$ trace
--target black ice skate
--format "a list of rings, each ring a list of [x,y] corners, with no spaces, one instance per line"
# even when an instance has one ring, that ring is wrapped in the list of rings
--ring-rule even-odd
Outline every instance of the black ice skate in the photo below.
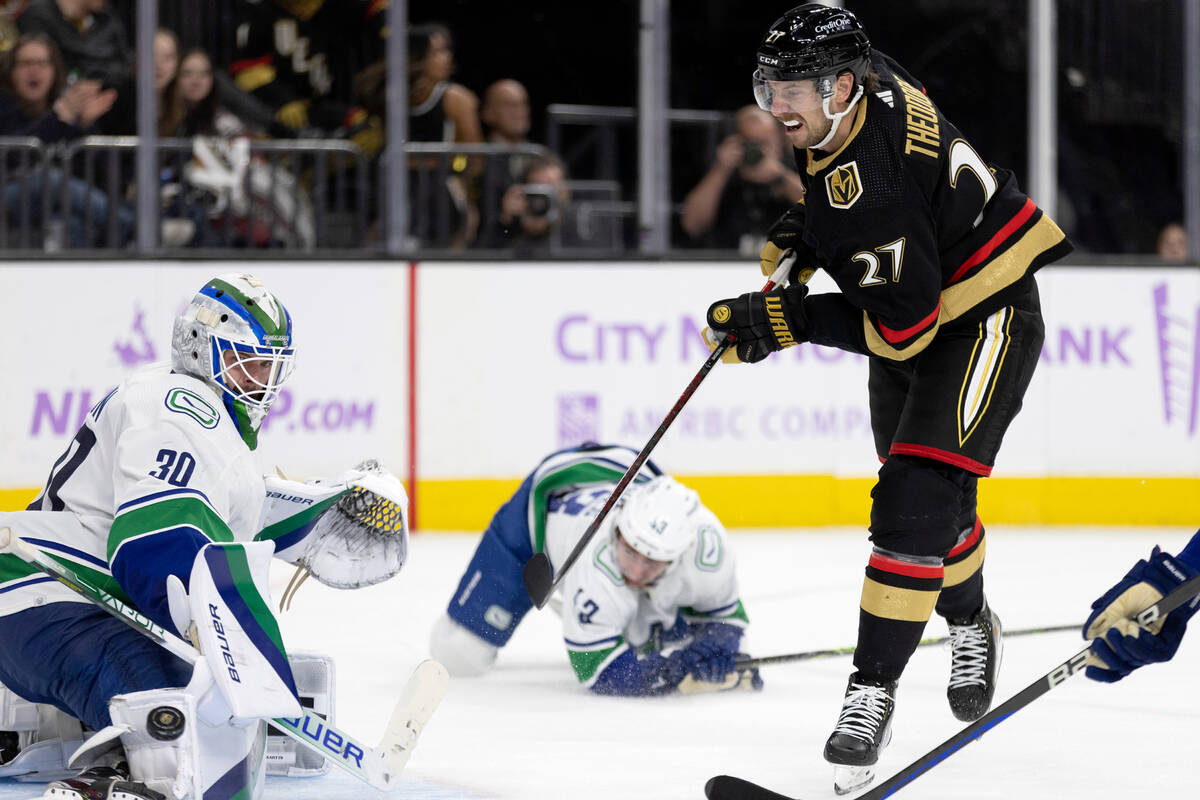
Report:
[[[1002,632],[1000,620],[989,608],[985,598],[981,609],[968,620],[948,620],[952,651],[952,666],[947,692],[948,701],[956,718],[966,722],[976,721],[990,709],[1002,655]]]
[[[142,783],[130,781],[123,762],[115,768],[104,766],[94,767],[83,772],[73,778],[51,782],[40,800],[166,800],[164,795],[151,789]]]
[[[840,715],[834,731],[825,744],[824,758],[834,765],[834,789],[837,794],[844,795],[870,783],[874,778],[874,768],[880,753],[891,740],[891,725],[897,682],[882,683],[873,681],[860,680],[857,672],[850,676]]]

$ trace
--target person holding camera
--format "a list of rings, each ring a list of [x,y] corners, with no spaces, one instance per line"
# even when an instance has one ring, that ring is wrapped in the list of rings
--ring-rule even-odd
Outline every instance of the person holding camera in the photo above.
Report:
[[[483,247],[511,249],[530,254],[547,253],[559,247],[570,248],[581,244],[571,205],[571,193],[567,185],[566,166],[556,155],[548,154],[532,159],[522,175],[521,181],[509,187],[501,197],[498,216],[479,239]]]
[[[770,226],[789,207],[803,198],[803,184],[791,164],[784,164],[785,153],[779,124],[765,111],[752,104],[737,111],[735,133],[725,138],[717,150],[715,161],[702,179],[685,198],[680,220],[681,226],[694,245],[718,249],[734,249],[751,256],[760,250]]]

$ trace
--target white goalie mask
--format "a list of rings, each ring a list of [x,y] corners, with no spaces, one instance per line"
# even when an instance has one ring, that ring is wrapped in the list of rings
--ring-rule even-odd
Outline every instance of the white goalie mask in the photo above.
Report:
[[[172,343],[172,365],[174,370],[197,377],[218,391],[245,441],[253,450],[256,445],[257,433],[282,385],[291,376],[294,366],[291,316],[282,304],[256,277],[246,274],[226,274],[212,279],[195,295],[185,313],[175,321]]]
[[[616,514],[614,530],[630,547],[645,558],[660,562],[674,562],[692,546],[696,539],[695,521],[691,516],[700,506],[699,495],[669,476],[659,476],[647,482],[630,487]]]

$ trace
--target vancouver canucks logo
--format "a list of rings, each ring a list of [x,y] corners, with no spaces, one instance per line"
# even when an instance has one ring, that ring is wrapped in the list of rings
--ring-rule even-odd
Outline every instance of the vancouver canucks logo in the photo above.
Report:
[[[170,391],[165,399],[165,407],[171,411],[183,414],[194,419],[203,427],[207,429],[212,429],[216,427],[220,419],[218,411],[209,403],[192,391],[182,388],[175,388]]]
[[[863,193],[856,162],[852,161],[844,165],[837,166],[828,174],[825,179],[829,204],[834,208],[849,209]]]

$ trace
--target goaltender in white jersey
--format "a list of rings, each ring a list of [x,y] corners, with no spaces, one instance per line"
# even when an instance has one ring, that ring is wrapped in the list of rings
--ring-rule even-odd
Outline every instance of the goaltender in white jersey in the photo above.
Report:
[[[292,665],[270,607],[267,573],[272,554],[306,568],[322,582],[347,589],[384,580],[402,567],[407,552],[406,499],[399,481],[370,462],[332,479],[300,483],[262,474],[253,457],[258,431],[293,366],[292,319],[282,303],[251,275],[224,275],[207,282],[175,324],[171,363],[139,370],[95,405],[50,473],[45,487],[26,511],[0,514],[1,526],[162,627],[197,642],[202,655],[194,670],[152,640],[12,554],[0,557],[0,720],[33,721],[17,731],[0,732],[0,775],[58,772],[82,735],[81,723],[95,733],[84,751],[103,755],[79,776],[51,783],[46,798],[261,797],[265,771],[265,719],[297,717],[302,704]],[[365,499],[393,510],[386,530],[348,529],[346,503]],[[38,724],[56,709],[61,718],[54,725]],[[46,736],[59,737],[47,762]],[[104,753],[106,743],[123,745],[123,751]]]
[[[563,639],[578,681],[596,693],[638,696],[693,691],[762,687],[756,671],[735,668],[739,644],[748,619],[739,597],[734,558],[724,527],[695,493],[647,462],[560,586]],[[606,501],[637,452],[622,446],[587,445],[548,455],[493,518],[433,634],[430,652],[456,676],[480,674],[489,668],[531,605],[522,582],[522,568],[535,552],[545,552],[555,566],[562,564]]]

